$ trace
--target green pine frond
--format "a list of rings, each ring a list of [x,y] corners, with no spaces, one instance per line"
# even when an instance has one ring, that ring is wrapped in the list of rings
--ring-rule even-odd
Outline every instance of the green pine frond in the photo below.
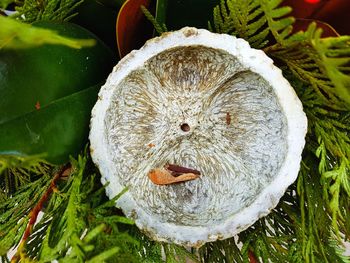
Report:
[[[304,105],[304,110],[308,118],[308,132],[306,149],[318,159],[313,159],[314,165],[318,168],[313,172],[313,176],[319,180],[320,184],[319,188],[321,188],[323,192],[321,197],[326,206],[325,209],[329,211],[332,218],[332,223],[335,233],[339,236],[339,228],[342,233],[346,234],[350,234],[350,229],[345,220],[349,215],[349,204],[342,200],[350,198],[350,141],[349,137],[350,127],[350,115],[348,110],[335,110],[324,106],[323,101],[313,89],[306,84],[294,80],[293,83],[300,98]],[[317,188],[310,191],[315,192]]]
[[[154,28],[158,34],[159,35],[168,31],[166,25],[164,24],[160,24],[157,20],[148,10],[145,6],[142,5],[140,6],[141,10],[147,19],[151,22],[154,27]]]
[[[187,263],[189,260],[191,263],[195,263],[199,262],[199,261],[195,255],[194,255],[189,251],[188,251],[183,247],[178,246],[173,244],[163,244],[163,247],[165,255],[165,261],[168,263]]]
[[[182,247],[152,241],[138,230],[132,221],[124,216],[115,206],[117,200],[127,189],[115,197],[109,200],[105,194],[105,187],[100,184],[100,177],[94,173],[97,171],[88,157],[79,156],[78,160],[72,160],[72,174],[68,177],[61,178],[57,183],[51,196],[42,209],[43,215],[36,223],[32,232],[25,243],[20,254],[22,260],[46,261],[57,260],[61,262],[97,262],[108,261],[113,258],[112,262],[153,262],[185,262],[189,259],[197,263],[196,255]],[[31,211],[51,184],[53,170],[33,182],[25,185],[21,188],[10,198],[0,206],[0,255],[5,261],[7,251],[20,243],[23,234],[27,226]]]
[[[30,172],[38,173],[39,174],[44,172],[44,170],[42,170],[42,164],[47,164],[47,162],[43,160],[42,155],[26,156],[17,155],[5,154],[0,154],[0,175],[4,173],[6,169],[7,170],[15,169],[22,170],[27,173]]]
[[[334,240],[330,241],[329,237],[333,235],[333,230],[330,217],[328,213],[322,197],[322,188],[317,174],[318,170],[314,160],[307,158],[306,163],[302,164],[298,181],[290,187],[276,208],[268,215],[257,222],[251,227],[245,231],[239,234],[240,240],[244,244],[241,252],[248,263],[249,251],[252,251],[255,257],[262,259],[263,262],[283,262],[287,263],[296,262],[300,263],[309,262],[343,262],[342,257],[339,253],[336,248],[343,246],[339,240]],[[314,167],[308,167],[309,162]]]
[[[264,11],[264,15],[267,19],[268,27],[274,38],[276,42],[283,45],[291,33],[293,29],[292,25],[295,20],[293,17],[286,17],[287,14],[291,12],[292,9],[289,7],[278,7],[284,0],[260,0],[260,5]]]
[[[243,256],[239,247],[238,247],[234,238],[229,238],[231,239],[222,240],[205,244],[205,245],[198,250],[201,262],[209,263],[232,262],[242,263],[243,261]]]
[[[23,185],[14,195],[3,202],[0,202],[0,256],[5,257],[9,249],[16,246],[20,241],[28,223],[29,219],[29,214],[31,210],[39,200],[41,196],[45,191],[48,186],[50,181],[50,177],[49,173],[44,173],[46,174],[42,174],[40,178],[32,182],[29,182]]]
[[[40,28],[6,17],[0,16],[0,49],[20,49],[34,47],[39,46],[45,44],[58,44],[67,46],[73,48],[78,48],[93,46],[96,42],[92,39],[77,39],[65,37],[61,36],[54,31],[47,29]]]
[[[306,32],[299,32],[288,39],[283,45],[277,44],[267,48],[265,50],[269,55],[286,64],[296,77],[307,83],[316,91],[318,95],[329,108],[339,109],[350,108],[350,79],[349,75],[350,71],[349,65],[350,61],[350,36],[346,36],[321,38],[322,30],[316,28],[316,23],[311,23]]]
[[[4,201],[11,195],[16,192],[19,188],[26,184],[31,182],[36,178],[48,173],[50,167],[46,161],[44,161],[40,155],[34,156],[28,156],[10,155],[0,154],[0,201]]]
[[[295,89],[304,106],[304,110],[308,118],[308,131],[301,170],[298,181],[298,193],[301,199],[300,203],[302,230],[301,235],[303,238],[303,257],[312,263],[316,253],[323,256],[322,262],[343,262],[340,258],[339,261],[330,260],[327,255],[340,256],[335,252],[335,247],[330,245],[330,239],[334,234],[339,237],[337,241],[338,247],[342,246],[339,236],[342,235],[349,236],[350,232],[349,218],[350,204],[349,200],[350,170],[349,164],[350,152],[350,141],[348,136],[350,129],[350,112],[345,108],[342,110],[336,110],[325,106],[323,99],[319,96],[315,90],[306,83],[299,80],[287,69],[284,71],[289,73],[285,74]]]
[[[111,257],[119,258],[116,262],[138,262],[139,256],[135,253],[130,253],[130,245],[138,246],[138,241],[131,237],[127,232],[122,230],[124,225],[133,225],[132,221],[120,215],[115,207],[115,202],[117,198],[110,200],[105,200],[104,189],[99,183],[96,176],[92,172],[92,168],[87,166],[87,158],[79,156],[77,161],[72,160],[73,172],[66,182],[61,182],[60,185],[53,195],[44,211],[44,216],[36,225],[32,234],[24,249],[28,257],[46,261],[57,260],[64,262],[98,262],[95,260],[106,260]]]
[[[278,7],[282,1],[278,0],[269,1],[267,0],[221,0],[220,4],[214,8],[213,14],[214,22],[213,21],[214,27],[209,23],[209,28],[214,28],[216,33],[224,33],[233,35],[244,39],[248,41],[252,47],[257,48],[265,47],[269,42],[268,37],[272,35],[277,43],[283,44],[292,31],[292,25],[294,22],[294,18],[285,16],[292,10],[288,7]]]
[[[18,12],[15,16],[20,19],[28,23],[44,20],[57,21],[68,21],[77,14],[73,11],[85,0],[20,0],[16,1],[17,5],[16,10]]]

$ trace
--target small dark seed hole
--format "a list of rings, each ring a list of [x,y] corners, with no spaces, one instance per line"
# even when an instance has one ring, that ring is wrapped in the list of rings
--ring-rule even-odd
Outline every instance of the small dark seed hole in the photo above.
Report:
[[[180,126],[180,127],[182,131],[186,132],[190,131],[190,126],[186,123],[185,123]]]

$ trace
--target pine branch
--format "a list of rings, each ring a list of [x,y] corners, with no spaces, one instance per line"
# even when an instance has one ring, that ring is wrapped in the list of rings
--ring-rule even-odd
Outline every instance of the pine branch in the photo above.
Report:
[[[10,198],[0,203],[0,256],[4,257],[9,249],[15,246],[19,243],[26,228],[27,224],[29,220],[29,214],[31,210],[35,205],[45,191],[49,183],[50,179],[49,173],[45,173],[38,179],[32,182],[25,184]]]
[[[16,192],[19,188],[32,181],[39,176],[45,174],[49,171],[50,167],[47,162],[42,159],[40,155],[36,156],[28,156],[8,155],[2,154],[0,157],[0,201],[4,201],[11,195]]]
[[[242,263],[243,261],[243,256],[234,239],[235,238],[230,238],[230,239],[208,243],[199,249],[199,253],[201,261],[202,262],[210,263],[223,262],[233,262]]]
[[[331,223],[331,217],[327,210],[327,204],[322,199],[322,187],[320,187],[318,168],[313,157],[304,160],[306,163],[302,166],[301,175],[298,180],[298,192],[301,197],[300,201],[301,207],[301,215],[302,231],[301,236],[303,239],[303,249],[302,251],[306,262],[313,262],[317,261],[326,262],[344,262],[340,252],[339,251],[342,246],[341,240],[334,240],[333,238],[335,230]]]
[[[60,21],[68,21],[77,14],[73,11],[85,0],[23,0],[15,2],[19,5],[15,8],[18,13],[15,17],[19,19],[23,20],[27,23],[31,23],[37,21],[43,20]]]
[[[196,256],[191,253],[184,248],[176,245],[170,244],[163,244],[163,248],[165,253],[165,258],[167,263],[186,263],[190,261],[191,263],[195,263],[199,262]]]
[[[264,0],[221,0],[220,5],[216,6],[213,11],[214,23],[214,27],[209,22],[209,27],[215,29],[215,32],[222,33],[231,34],[244,39],[248,41],[252,47],[257,48],[265,47],[269,42],[269,36],[272,35],[277,43],[283,44],[292,31],[292,25],[294,22],[294,18],[289,17],[285,17],[292,9],[288,7],[278,7],[282,0],[276,0],[270,1]]]
[[[106,200],[104,193],[104,189],[99,183],[99,179],[93,173],[94,168],[91,166],[91,161],[84,157],[79,156],[78,161],[72,160],[72,173],[66,181],[60,181],[57,187],[44,210],[44,216],[35,226],[32,233],[23,247],[22,252],[27,258],[46,261],[57,260],[65,262],[82,262],[98,260],[106,260],[112,256],[118,254],[118,258],[117,262],[139,262],[140,257],[138,253],[129,252],[135,247],[139,247],[139,242],[132,237],[123,229],[127,226],[133,227],[133,222],[121,215],[115,207],[115,201],[120,197],[118,196],[111,200]]]
[[[264,11],[264,14],[267,20],[268,26],[271,32],[277,43],[284,45],[291,33],[293,29],[292,25],[295,20],[293,17],[284,17],[293,10],[289,7],[278,7],[284,0],[260,0],[261,7]]]
[[[348,135],[350,127],[350,114],[347,109],[339,110],[335,110],[325,106],[323,101],[318,95],[315,90],[302,81],[298,81],[290,72],[285,75],[291,82],[303,103],[308,119],[308,134],[306,139],[307,143],[305,149],[308,154],[303,158],[304,162],[299,179],[299,193],[301,197],[301,211],[303,230],[300,235],[303,237],[303,249],[304,257],[311,261],[314,257],[312,251],[316,250],[326,255],[325,258],[330,254],[340,257],[335,248],[330,243],[334,234],[338,236],[337,244],[338,248],[342,246],[339,238],[340,232],[349,237],[350,231],[348,219],[350,210],[349,197],[349,182],[350,178],[348,165],[350,146]],[[318,245],[324,243],[330,244],[319,248]],[[307,225],[311,226],[313,230],[307,230]],[[306,182],[312,180],[311,186]],[[340,258],[338,262],[343,262]],[[309,214],[308,219],[305,215]],[[328,262],[334,262],[329,259]]]
[[[28,224],[23,235],[22,239],[14,256],[12,257],[11,262],[17,262],[26,258],[23,252],[23,249],[26,243],[26,242],[32,231],[35,223],[36,223],[39,212],[42,210],[44,204],[47,200],[52,192],[56,189],[56,183],[61,176],[65,173],[70,170],[70,165],[65,165],[56,173],[50,183],[49,187],[42,196],[38,202],[29,214],[30,219]]]
[[[323,100],[319,97],[315,91],[304,83],[294,79],[292,83],[296,90],[304,105],[304,110],[307,115],[309,123],[309,129],[306,147],[317,159],[313,159],[317,168],[317,173],[313,172],[320,182],[323,193],[321,197],[325,204],[332,218],[332,224],[335,232],[338,236],[340,231],[348,237],[350,230],[345,218],[349,217],[349,203],[345,201],[350,198],[350,168],[349,164],[350,156],[350,140],[348,134],[350,130],[350,113],[347,109],[339,110],[335,110],[324,106]],[[314,188],[312,192],[317,191]]]
[[[159,35],[168,31],[166,25],[164,24],[160,24],[156,19],[148,10],[145,6],[142,5],[140,6],[141,10],[147,19],[151,22],[154,27],[154,28],[158,34]]]
[[[350,61],[350,37],[346,36],[325,38],[321,38],[322,29],[316,29],[316,23],[311,23],[306,32],[299,32],[288,39],[283,45],[279,44],[274,45],[264,50],[271,56],[286,64],[291,71],[293,72],[294,76],[307,83],[316,91],[319,97],[323,100],[323,104],[331,108],[340,110],[350,108],[350,79],[349,74],[350,70],[348,64]]]

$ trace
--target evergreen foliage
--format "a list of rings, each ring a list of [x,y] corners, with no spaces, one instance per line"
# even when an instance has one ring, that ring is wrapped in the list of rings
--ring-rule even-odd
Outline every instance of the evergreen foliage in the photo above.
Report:
[[[303,104],[308,120],[308,132],[298,179],[287,191],[275,209],[237,237],[206,244],[199,249],[187,249],[173,245],[151,241],[136,228],[114,205],[119,196],[109,201],[104,194],[104,188],[99,182],[99,174],[86,154],[72,161],[72,173],[67,177],[61,177],[42,210],[45,214],[35,226],[28,240],[20,249],[19,259],[44,262],[56,259],[63,262],[169,262],[218,262],[250,262],[253,258],[262,262],[350,262],[350,258],[343,255],[342,240],[350,237],[350,114],[349,110],[350,100],[350,36],[321,38],[322,31],[313,24],[304,32],[292,33],[293,18],[287,16],[291,8],[278,6],[283,0],[223,0],[214,10],[214,22],[209,26],[214,32],[231,34],[246,39],[254,48],[262,48],[282,70],[285,77],[289,80]],[[31,216],[31,211],[50,184],[57,168],[44,163],[38,156],[25,158],[7,155],[0,158],[0,255],[5,262],[8,249],[19,244]],[[153,23],[159,34],[166,31],[166,26],[158,23],[147,10],[142,10]]]
[[[162,24],[158,22],[152,14],[142,5],[141,8],[141,10],[147,19],[153,24],[154,28],[159,35],[168,31],[168,30],[165,24],[163,22]]]
[[[244,39],[248,41],[253,48],[261,48],[267,46],[270,41],[269,41],[268,37],[272,35],[277,43],[283,43],[285,39],[289,36],[293,29],[292,25],[295,19],[291,17],[285,17],[292,9],[288,7],[278,7],[283,0],[249,0],[245,1],[237,0],[221,0],[220,5],[214,8],[214,27],[209,22],[209,27],[216,32],[221,33],[231,34]]]
[[[115,214],[115,201],[119,196],[111,200],[102,200],[104,189],[97,180],[95,174],[86,171],[87,167],[87,157],[79,157],[78,160],[72,160],[72,172],[65,182],[60,182],[60,184],[54,192],[47,205],[44,216],[33,229],[33,233],[22,252],[25,255],[40,261],[51,261],[55,259],[65,262],[97,262],[98,259],[102,262],[118,253],[119,262],[134,262],[133,258],[137,258],[137,254],[129,253],[127,244],[129,243],[138,245],[138,241],[130,237],[127,232],[120,229],[119,224],[133,224],[133,222],[122,216]],[[110,233],[115,238],[111,239],[108,235],[100,235],[106,232]],[[90,171],[94,171],[91,167]]]
[[[68,21],[77,14],[73,11],[85,0],[19,0],[15,3],[19,6],[15,8],[17,12],[16,17],[23,20],[28,23],[31,23],[35,21],[45,20],[56,21]]]
[[[22,186],[33,181],[37,177],[47,173],[49,165],[39,156],[30,156],[26,157],[14,155],[0,155],[0,202],[5,200],[14,193]]]
[[[316,28],[316,23],[311,23],[306,32],[300,32],[292,36],[281,44],[277,44],[270,47],[266,48],[266,52],[271,56],[286,64],[292,72],[294,76],[310,84],[325,105],[331,108],[340,110],[345,109],[350,109],[350,70],[349,66],[350,60],[350,52],[349,48],[350,36],[345,36],[321,38],[322,30]]]
[[[8,250],[12,247],[18,244],[23,234],[29,219],[28,214],[38,201],[48,185],[49,181],[49,176],[46,174],[41,176],[39,179],[27,184],[25,184],[17,191],[15,195],[5,201],[1,202],[0,207],[0,256],[5,256]]]

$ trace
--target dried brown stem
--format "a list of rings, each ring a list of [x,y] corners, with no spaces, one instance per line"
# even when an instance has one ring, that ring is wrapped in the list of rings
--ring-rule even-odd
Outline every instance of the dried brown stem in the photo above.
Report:
[[[55,174],[53,178],[50,183],[49,187],[41,197],[37,204],[35,206],[30,212],[28,216],[30,217],[28,224],[24,233],[21,241],[18,247],[16,254],[12,257],[11,262],[12,263],[18,262],[25,257],[24,251],[24,247],[28,238],[32,232],[34,225],[37,220],[38,215],[41,210],[42,210],[43,206],[48,199],[51,194],[56,188],[56,183],[58,179],[62,176],[64,176],[68,173],[70,173],[71,168],[71,164],[69,163],[60,168]]]
[[[229,112],[227,112],[226,115],[226,124],[229,125],[231,124],[231,116]]]
[[[164,167],[168,170],[172,172],[178,173],[179,174],[190,173],[198,175],[202,174],[200,172],[200,171],[193,169],[184,167],[177,165],[172,164],[168,164]]]

